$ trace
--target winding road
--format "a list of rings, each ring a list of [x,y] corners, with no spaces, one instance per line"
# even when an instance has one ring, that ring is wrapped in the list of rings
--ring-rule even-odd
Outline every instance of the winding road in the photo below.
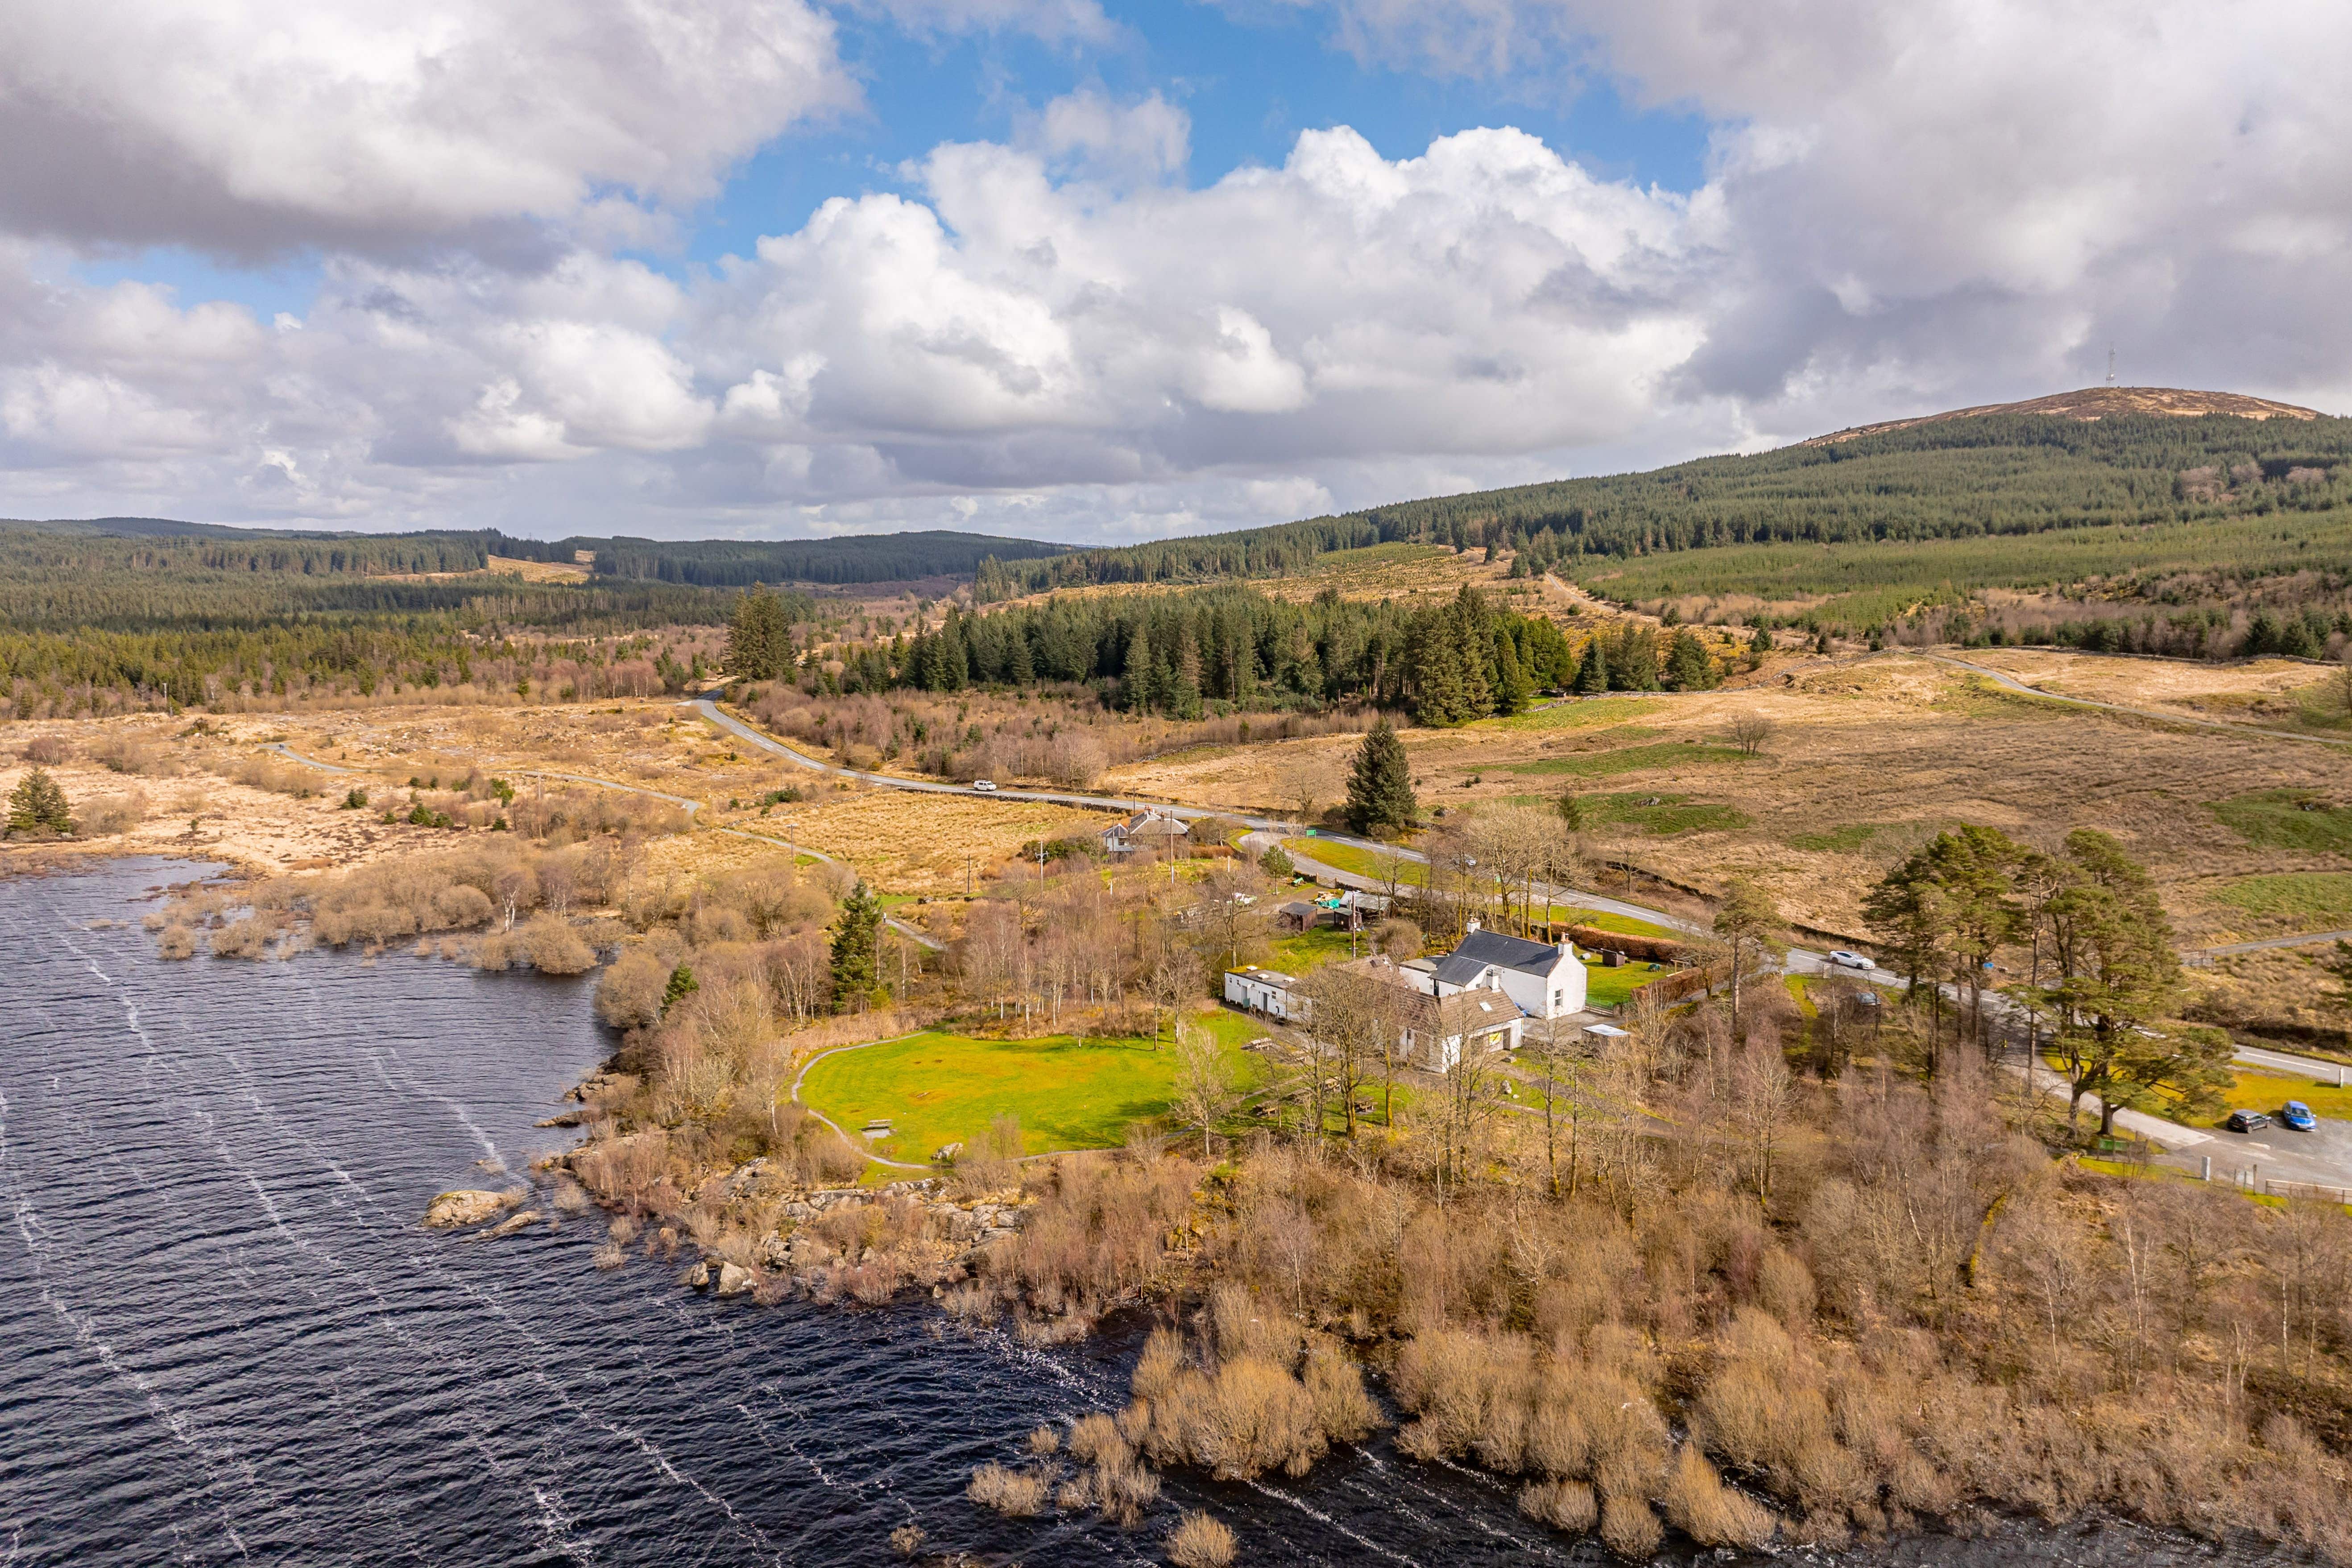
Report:
[[[2282,740],[2343,749],[2348,742],[2329,738],[2261,728],[2225,721],[2125,705],[2045,690],[2024,683],[2004,671],[1949,655],[1928,652],[1923,655],[1931,660],[1986,677],[2005,690],[2056,702],[2173,724],[2222,731],[2261,739]]]

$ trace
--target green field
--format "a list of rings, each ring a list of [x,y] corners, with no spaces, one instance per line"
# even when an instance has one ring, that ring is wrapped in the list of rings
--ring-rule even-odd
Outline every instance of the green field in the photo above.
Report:
[[[1491,729],[1512,731],[1572,730],[1617,725],[1666,706],[1661,698],[1594,698],[1567,700],[1510,717],[1479,721],[1467,728],[1475,730]]]
[[[2304,1076],[2239,1070],[2223,1097],[2229,1108],[2258,1110],[2275,1116],[2286,1100],[2300,1100],[2316,1115],[2325,1119],[2352,1121],[2352,1088],[2337,1089],[2331,1081],[2323,1083]],[[2293,1137],[2291,1130],[2280,1129],[2282,1135]],[[2224,1118],[2215,1117],[2212,1121],[2217,1124]]]
[[[1649,601],[1678,595],[1752,595],[1768,600],[1808,602],[1823,620],[1856,627],[1886,622],[1923,604],[1948,603],[1990,588],[2047,589],[2092,579],[2221,569],[2250,577],[2297,571],[2352,556],[2352,511],[2340,510],[2137,524],[2110,524],[1935,539],[1740,544],[1623,558],[1589,558],[1573,575],[1586,588],[1620,601]]]
[[[1066,1036],[1008,1042],[927,1031],[909,1037],[825,1056],[810,1068],[800,1089],[803,1100],[841,1127],[855,1142],[866,1121],[889,1118],[894,1135],[873,1148],[885,1157],[921,1163],[950,1142],[973,1143],[1001,1114],[1019,1117],[1026,1152],[1116,1146],[1124,1141],[1129,1125],[1161,1115],[1170,1099],[1174,1066],[1172,1051],[1139,1039],[1079,1040]],[[1255,1071],[1255,1058],[1242,1058],[1244,1073]]]
[[[2316,853],[2352,855],[2352,809],[2323,805],[2310,791],[2272,790],[2242,795],[2208,805],[2213,816],[2252,845]]]
[[[1871,823],[1853,823],[1824,833],[1790,835],[1785,840],[1791,847],[1816,853],[1853,853],[1862,849],[1883,830],[1885,825]]]
[[[1735,763],[1744,760],[1744,754],[1736,748],[1683,742],[1662,742],[1508,765],[1507,772],[1525,775],[1558,775],[1591,777],[1686,765]]]
[[[2230,884],[2218,896],[2221,901],[2254,913],[2325,922],[2352,920],[2352,873],[2283,873],[2248,878]]]

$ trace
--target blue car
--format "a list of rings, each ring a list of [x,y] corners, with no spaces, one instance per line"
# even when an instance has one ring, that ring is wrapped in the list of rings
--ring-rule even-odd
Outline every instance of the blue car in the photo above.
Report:
[[[2305,1104],[2298,1100],[2288,1100],[2283,1108],[2279,1119],[2285,1127],[2299,1131],[2314,1131],[2316,1127],[2316,1119]]]

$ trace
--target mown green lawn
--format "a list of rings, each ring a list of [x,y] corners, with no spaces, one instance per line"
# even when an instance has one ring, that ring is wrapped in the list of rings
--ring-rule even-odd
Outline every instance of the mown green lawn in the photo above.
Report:
[[[1276,939],[1272,942],[1273,957],[1270,967],[1299,978],[1313,970],[1334,962],[1343,962],[1350,958],[1349,933],[1343,929],[1320,927]],[[1356,954],[1360,956],[1371,951],[1367,934],[1360,931],[1356,936]]]
[[[1339,870],[1380,881],[1384,874],[1376,853],[1358,846],[1318,837],[1299,837],[1284,840],[1285,851],[1295,857],[1304,855]],[[1423,886],[1427,869],[1423,862],[1407,860],[1401,864],[1399,881],[1401,886]]]
[[[1591,962],[1586,964],[1588,982],[1587,1005],[1591,1007],[1612,1006],[1622,1003],[1644,985],[1666,977],[1672,971],[1664,968],[1653,972],[1646,963],[1630,962],[1615,970]]]
[[[802,1084],[801,1099],[843,1129],[856,1144],[867,1120],[887,1117],[893,1124],[892,1137],[869,1146],[885,1158],[920,1163],[949,1142],[974,1143],[1000,1115],[1019,1117],[1025,1152],[1116,1146],[1124,1141],[1129,1125],[1162,1115],[1171,1100],[1174,1056],[1168,1047],[1133,1038],[1078,1040],[1067,1036],[1018,1041],[992,1040],[929,1031],[907,1038],[832,1054],[812,1066]],[[1260,1064],[1230,1042],[1243,1082],[1254,1084]]]
[[[2317,1117],[2352,1121],[2352,1088],[2337,1089],[2331,1081],[2320,1082],[2305,1076],[2247,1071],[2235,1072],[2232,1084],[2222,1095],[2230,1109],[2255,1110],[2274,1116],[2288,1099],[2302,1100]],[[2217,1124],[2222,1118],[2212,1119]]]

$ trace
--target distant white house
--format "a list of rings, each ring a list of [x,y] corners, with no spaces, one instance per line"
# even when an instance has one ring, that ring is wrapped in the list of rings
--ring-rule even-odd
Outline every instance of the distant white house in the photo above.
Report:
[[[1307,997],[1292,994],[1297,982],[1290,975],[1252,965],[1225,972],[1223,982],[1223,999],[1231,1005],[1287,1022],[1302,1019],[1309,1010]]]

